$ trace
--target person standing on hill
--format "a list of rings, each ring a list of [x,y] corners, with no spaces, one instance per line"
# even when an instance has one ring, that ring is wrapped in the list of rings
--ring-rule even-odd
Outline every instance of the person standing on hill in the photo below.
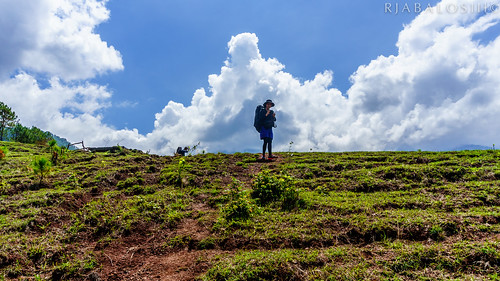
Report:
[[[265,160],[265,152],[267,146],[268,154],[268,159],[278,158],[272,154],[272,148],[273,132],[272,128],[275,127],[276,115],[270,108],[276,105],[269,99],[263,104],[264,108],[260,112],[259,120],[261,125],[260,134],[260,139],[263,140],[262,159]]]

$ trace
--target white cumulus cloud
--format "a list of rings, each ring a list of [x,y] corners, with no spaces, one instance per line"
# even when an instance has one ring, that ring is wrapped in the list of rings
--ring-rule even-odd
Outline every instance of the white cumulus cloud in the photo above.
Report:
[[[109,18],[109,12],[105,6],[107,1],[91,0],[41,0],[37,1],[21,0],[0,0],[0,74],[0,100],[12,107],[19,117],[22,124],[36,126],[74,140],[85,137],[95,142],[100,142],[109,135],[114,135],[117,131],[101,123],[100,110],[110,106],[109,99],[112,95],[105,87],[86,82],[84,79],[95,77],[95,75],[123,69],[122,59],[120,53],[103,41],[94,31],[95,27]]]
[[[93,32],[95,27],[109,18],[109,13],[104,4],[108,1],[90,0],[41,0],[37,1],[23,0],[0,0],[0,46],[0,56],[2,63],[0,67],[0,78],[10,74],[18,69],[22,69],[59,77],[65,80],[84,79],[93,77],[97,74],[123,69],[121,54],[101,39],[99,35]]]
[[[105,1],[44,1],[34,7],[30,18],[15,8],[7,15],[25,21],[49,19],[46,30],[20,25],[16,28],[39,39],[34,42],[18,36],[14,38],[0,37],[1,42],[6,42],[8,48],[0,50],[0,58],[5,58],[0,65],[0,73],[11,73],[15,70],[21,70],[18,74],[0,82],[0,99],[15,109],[23,122],[35,125],[75,141],[84,140],[90,145],[123,145],[163,154],[171,154],[177,147],[201,143],[202,148],[212,152],[259,151],[261,146],[258,134],[252,126],[255,107],[270,98],[276,103],[277,125],[274,142],[276,150],[286,150],[292,140],[294,150],[306,151],[310,149],[325,151],[413,149],[449,149],[464,144],[490,145],[497,142],[500,114],[500,37],[485,36],[486,32],[500,21],[499,10],[458,10],[452,13],[445,10],[448,5],[471,6],[499,5],[498,1],[466,0],[443,0],[433,9],[428,9],[403,28],[396,43],[398,54],[379,57],[360,67],[351,76],[352,87],[344,94],[331,86],[335,74],[329,70],[319,73],[312,80],[302,81],[286,71],[277,58],[264,58],[259,51],[257,34],[243,33],[232,37],[228,44],[228,57],[218,74],[208,75],[209,88],[196,90],[189,105],[170,101],[155,117],[154,130],[146,135],[139,134],[137,130],[117,129],[102,122],[101,110],[109,105],[110,92],[105,87],[80,81],[103,72],[123,69],[119,53],[100,39],[92,30],[95,26],[108,18],[109,13],[104,6]],[[41,87],[32,72],[53,75],[48,87]],[[0,19],[0,30],[16,25]],[[0,9],[13,1],[0,0]]]

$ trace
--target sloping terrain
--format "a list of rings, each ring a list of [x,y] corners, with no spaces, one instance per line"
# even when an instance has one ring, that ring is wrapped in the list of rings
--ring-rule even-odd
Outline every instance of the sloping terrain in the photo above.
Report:
[[[224,154],[202,154],[184,157],[160,156],[122,149],[115,152],[97,153],[69,151],[41,182],[30,166],[34,158],[44,156],[51,159],[47,147],[0,141],[10,151],[0,164],[0,280],[316,280],[500,280],[500,164],[498,151],[423,152],[278,153],[279,157],[275,162],[257,162],[258,155],[246,153]]]

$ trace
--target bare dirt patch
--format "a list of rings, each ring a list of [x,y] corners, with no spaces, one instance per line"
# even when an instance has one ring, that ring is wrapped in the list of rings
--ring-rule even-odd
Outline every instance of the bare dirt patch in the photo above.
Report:
[[[100,280],[192,280],[197,276],[205,272],[209,267],[209,260],[215,255],[224,253],[220,250],[199,250],[197,246],[199,242],[210,236],[210,230],[195,219],[191,218],[185,218],[179,222],[175,228],[169,229],[145,225],[141,226],[142,231],[135,232],[127,236],[115,240],[106,245],[101,243],[95,244],[95,252],[99,252],[97,259],[102,268],[98,271],[92,272],[93,276],[99,276]],[[206,210],[207,206],[201,203],[197,203],[192,206],[194,211]]]
[[[189,244],[183,245],[180,248],[175,246],[169,247],[168,242],[174,237],[191,237],[192,241],[199,241],[205,238],[210,234],[208,230],[199,225],[196,220],[190,219],[184,219],[175,230],[168,231],[162,230],[154,231],[150,230],[150,234],[146,235],[142,235],[138,234],[123,238],[118,239],[112,242],[98,254],[98,259],[101,266],[101,270],[93,273],[98,275],[101,280],[174,280],[178,281],[187,280],[194,280],[195,277],[205,272],[209,267],[209,262],[211,258],[224,252],[219,250],[201,250],[191,249]]]

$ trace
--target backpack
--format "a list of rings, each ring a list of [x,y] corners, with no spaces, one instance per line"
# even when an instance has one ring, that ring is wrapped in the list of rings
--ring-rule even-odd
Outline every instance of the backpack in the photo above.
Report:
[[[264,110],[265,110],[263,105],[258,105],[255,110],[254,122],[254,126],[256,130],[260,133],[260,131],[262,127],[263,123],[262,125],[261,115],[262,116],[261,112]]]

